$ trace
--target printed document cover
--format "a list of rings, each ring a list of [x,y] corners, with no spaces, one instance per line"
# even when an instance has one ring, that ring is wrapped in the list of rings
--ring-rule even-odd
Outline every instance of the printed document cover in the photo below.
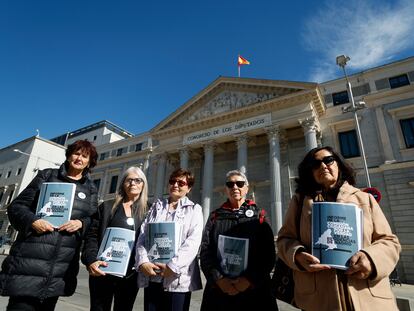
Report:
[[[158,222],[154,223],[147,223],[146,247],[148,254],[148,256],[151,262],[168,263],[174,256],[177,252],[181,242],[181,225],[175,222]]]
[[[330,202],[314,202],[312,209],[312,254],[318,258],[322,264],[326,264],[339,269],[347,269],[348,265],[348,261],[352,255],[362,248],[363,236],[363,210],[354,204]]]
[[[218,240],[218,257],[222,271],[226,276],[233,278],[240,276],[247,267],[248,263],[248,259],[249,239],[243,238],[232,237],[223,235],[219,235]]]
[[[42,184],[36,210],[36,215],[52,224],[53,227],[58,227],[70,220],[75,193],[76,185],[72,183],[48,182]]]
[[[134,244],[135,236],[135,232],[132,230],[122,228],[114,227],[108,227],[105,232],[103,239],[98,252],[98,260],[106,261],[108,263],[108,267],[100,266],[100,269],[106,273],[121,277],[126,275],[130,259],[131,254]]]

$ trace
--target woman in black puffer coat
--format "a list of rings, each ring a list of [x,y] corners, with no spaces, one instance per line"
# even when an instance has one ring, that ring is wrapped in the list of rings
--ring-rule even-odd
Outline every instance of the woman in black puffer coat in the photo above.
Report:
[[[12,225],[18,232],[17,238],[10,250],[10,254],[3,262],[0,277],[0,295],[10,297],[7,310],[54,310],[59,296],[69,296],[73,294],[76,288],[77,282],[76,278],[79,270],[79,256],[82,239],[91,222],[91,215],[96,212],[97,204],[97,191],[88,173],[90,168],[96,166],[97,154],[95,147],[89,141],[84,140],[76,142],[69,146],[66,152],[66,162],[58,169],[47,169],[39,172],[28,186],[8,207],[8,216]],[[73,183],[77,186],[70,220],[58,228],[54,228],[50,223],[36,215],[36,208],[41,186],[45,182],[58,182]]]

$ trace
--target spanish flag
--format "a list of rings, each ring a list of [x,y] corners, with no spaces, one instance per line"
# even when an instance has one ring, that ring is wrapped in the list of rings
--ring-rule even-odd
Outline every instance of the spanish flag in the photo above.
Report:
[[[238,56],[238,66],[245,65],[249,65],[250,63],[248,60],[239,55]]]

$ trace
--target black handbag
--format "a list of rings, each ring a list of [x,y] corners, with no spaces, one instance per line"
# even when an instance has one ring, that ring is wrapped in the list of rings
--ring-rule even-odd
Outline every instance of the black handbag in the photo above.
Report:
[[[293,301],[294,295],[294,286],[293,273],[292,269],[285,264],[281,258],[277,258],[275,263],[274,272],[272,278],[272,293],[275,298],[283,301],[292,305],[294,305]]]
[[[294,286],[293,271],[290,267],[286,265],[284,261],[277,256],[272,277],[271,282],[272,293],[275,299],[281,300],[294,306],[295,306],[294,299]],[[303,205],[304,196],[300,195],[298,204],[299,208],[299,212],[297,216],[296,221],[297,236],[300,237],[300,221]]]

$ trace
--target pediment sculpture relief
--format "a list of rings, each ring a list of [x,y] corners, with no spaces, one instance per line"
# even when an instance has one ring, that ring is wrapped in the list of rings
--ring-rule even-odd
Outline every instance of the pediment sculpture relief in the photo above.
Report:
[[[205,118],[213,115],[218,114],[240,108],[250,105],[268,100],[280,96],[275,93],[250,93],[231,91],[224,91],[210,101],[200,109],[190,116],[184,123],[191,122]]]

